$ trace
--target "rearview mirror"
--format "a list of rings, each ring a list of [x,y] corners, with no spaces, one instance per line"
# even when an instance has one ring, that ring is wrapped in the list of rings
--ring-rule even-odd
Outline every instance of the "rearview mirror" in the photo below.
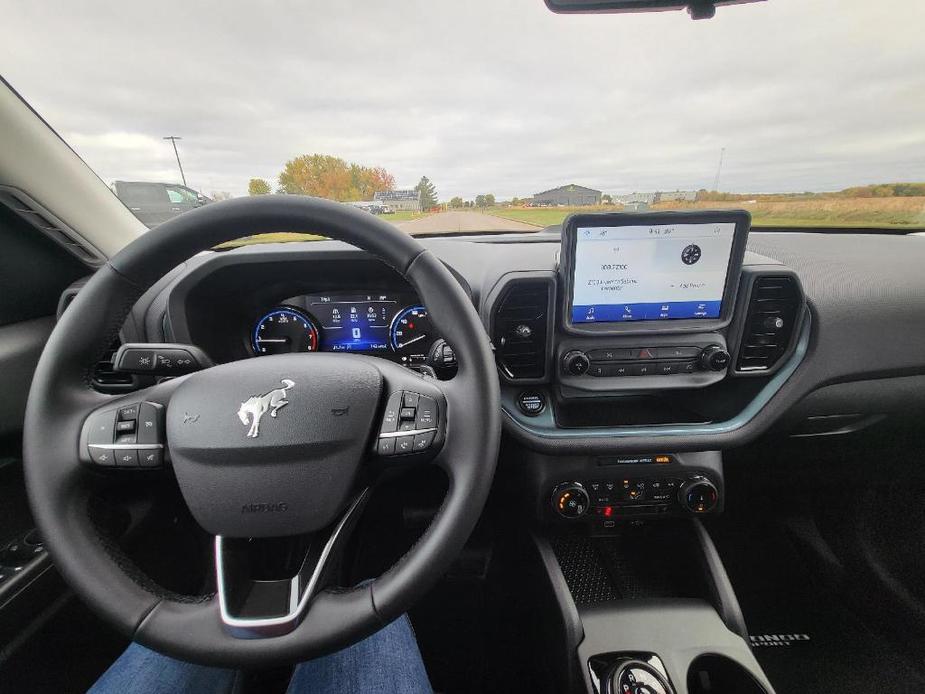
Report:
[[[547,7],[552,11],[558,13],[624,13],[681,10],[686,8],[693,19],[706,19],[714,16],[716,7],[728,5],[761,2],[765,0],[545,0]]]

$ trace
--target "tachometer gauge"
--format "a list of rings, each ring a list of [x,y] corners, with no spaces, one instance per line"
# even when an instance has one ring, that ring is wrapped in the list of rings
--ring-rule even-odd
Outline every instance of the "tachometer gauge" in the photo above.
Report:
[[[311,318],[302,311],[288,307],[280,307],[269,312],[256,323],[252,333],[252,345],[256,355],[265,355],[298,352],[312,352],[318,349],[319,340],[317,327]]]
[[[431,343],[438,337],[435,333],[426,308],[422,306],[412,306],[404,309],[397,314],[391,323],[390,336],[391,346],[395,352],[401,355],[408,355],[415,354],[426,355]]]

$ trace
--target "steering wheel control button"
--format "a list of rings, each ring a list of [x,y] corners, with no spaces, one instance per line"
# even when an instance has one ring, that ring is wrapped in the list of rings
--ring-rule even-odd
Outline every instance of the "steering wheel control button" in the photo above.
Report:
[[[427,396],[421,395],[416,410],[415,424],[414,425],[416,430],[436,428],[437,424],[437,404],[435,400]]]
[[[120,421],[116,423],[115,430],[118,434],[135,433],[136,420],[126,420],[124,421]]]
[[[413,440],[413,450],[416,452],[427,450],[433,442],[436,432],[432,431],[430,432],[422,433],[414,435]]]
[[[116,467],[138,467],[138,455],[136,450],[124,449],[120,449],[118,450],[112,451],[116,457]]]
[[[159,467],[163,464],[163,451],[160,449],[141,449],[137,451],[139,466],[142,467],[154,468]]]
[[[124,406],[118,410],[118,419],[121,421],[137,419],[139,406],[138,404],[132,404],[134,405]]]
[[[110,448],[101,448],[91,445],[89,448],[89,454],[91,459],[95,464],[103,466],[116,466],[116,451]]]
[[[148,402],[144,402],[140,404],[139,415],[137,422],[137,444],[164,444],[162,407],[153,403]]]
[[[89,417],[87,439],[88,444],[109,444],[113,443],[115,432],[114,426],[116,415],[115,410],[97,413]]]
[[[407,436],[402,436],[395,438],[395,454],[404,454],[413,452],[414,448],[413,444],[414,436],[409,435]]]
[[[545,410],[546,406],[546,398],[543,393],[535,391],[524,391],[519,394],[517,401],[518,407],[524,415],[533,416],[537,416]]]
[[[416,407],[402,407],[399,414],[399,420],[414,420],[416,415]]]
[[[402,406],[405,408],[416,408],[418,404],[420,396],[416,393],[410,392],[404,392],[402,398]]]
[[[394,455],[395,451],[395,445],[396,437],[381,437],[377,443],[377,453],[381,456],[385,456]]]
[[[403,394],[400,392],[390,394],[383,416],[382,423],[380,429],[380,433],[389,433],[397,431],[399,420],[399,413],[401,408]]]

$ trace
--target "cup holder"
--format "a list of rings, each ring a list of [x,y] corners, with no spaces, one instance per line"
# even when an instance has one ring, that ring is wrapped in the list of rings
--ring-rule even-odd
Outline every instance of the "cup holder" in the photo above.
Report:
[[[688,690],[690,694],[768,694],[767,690],[756,680],[750,672],[737,662],[727,657],[713,654],[698,656],[691,664],[688,670],[687,681]]]

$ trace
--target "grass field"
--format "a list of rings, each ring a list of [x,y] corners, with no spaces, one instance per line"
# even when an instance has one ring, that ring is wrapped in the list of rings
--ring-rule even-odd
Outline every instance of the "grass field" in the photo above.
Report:
[[[925,228],[925,197],[849,198],[826,198],[797,199],[769,202],[724,202],[662,203],[652,206],[650,210],[707,209],[738,208],[746,209],[751,213],[754,226],[787,226]],[[543,227],[561,223],[566,216],[575,212],[618,211],[620,206],[552,208],[492,208],[485,211],[490,214]]]

